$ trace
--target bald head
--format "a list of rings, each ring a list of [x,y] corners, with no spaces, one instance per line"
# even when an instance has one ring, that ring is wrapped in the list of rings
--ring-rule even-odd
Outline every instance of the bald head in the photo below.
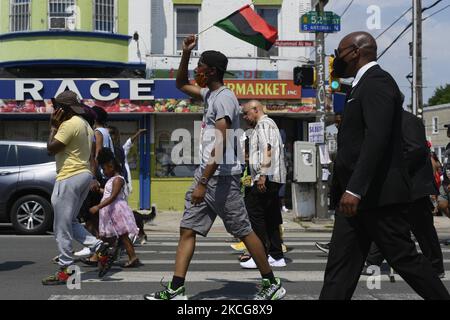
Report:
[[[375,61],[377,57],[377,46],[376,41],[371,34],[361,31],[357,31],[359,32],[354,32],[349,34],[343,38],[341,42],[340,47],[348,47],[352,45],[356,45],[360,50],[361,58],[369,62],[371,61]]]
[[[250,100],[249,102],[245,104],[243,110],[244,112],[254,108],[263,113],[264,113],[264,107],[260,101],[256,100]]]
[[[254,127],[262,116],[264,115],[264,107],[259,100],[252,100],[250,101],[244,105],[242,111],[244,119],[248,124]]]

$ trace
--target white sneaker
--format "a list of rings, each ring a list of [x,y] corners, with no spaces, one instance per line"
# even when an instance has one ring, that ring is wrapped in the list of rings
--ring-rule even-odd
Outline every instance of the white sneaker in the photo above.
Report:
[[[273,267],[285,267],[286,265],[285,259],[283,258],[276,260],[272,257],[269,254],[268,261],[270,266]]]
[[[257,269],[257,266],[252,257],[250,260],[249,258],[249,260],[245,262],[241,262],[240,265],[242,268],[247,269]]]
[[[83,248],[83,249],[79,251],[74,253],[74,256],[78,258],[86,258],[91,256],[92,254],[91,250],[87,247]]]
[[[282,209],[283,212],[285,213],[289,211],[286,207],[287,206],[283,206]]]

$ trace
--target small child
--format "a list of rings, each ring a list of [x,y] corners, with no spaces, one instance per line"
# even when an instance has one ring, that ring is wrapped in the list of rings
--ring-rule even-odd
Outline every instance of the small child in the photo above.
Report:
[[[123,244],[130,260],[121,267],[126,268],[137,267],[141,264],[135,252],[131,241],[128,235],[136,235],[140,232],[135,221],[133,213],[126,201],[126,196],[124,190],[125,182],[124,178],[120,175],[121,167],[111,150],[107,148],[102,148],[98,154],[97,161],[102,168],[104,173],[109,179],[105,185],[103,197],[99,205],[89,208],[90,214],[97,214],[99,211],[99,229],[100,237],[108,239],[115,238],[119,238],[119,242]]]

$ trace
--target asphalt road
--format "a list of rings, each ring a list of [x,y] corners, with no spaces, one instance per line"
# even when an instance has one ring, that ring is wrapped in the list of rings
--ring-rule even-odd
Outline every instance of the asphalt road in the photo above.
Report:
[[[71,290],[64,286],[41,286],[41,279],[55,272],[57,266],[51,263],[51,259],[56,255],[56,244],[52,235],[38,236],[17,236],[9,226],[0,225],[0,299],[18,299],[22,300],[35,299],[91,299],[101,300],[105,299],[136,300],[142,299],[142,294],[161,289],[160,281],[166,282],[170,280],[173,267],[177,240],[176,235],[151,235],[147,244],[136,248],[139,257],[144,262],[144,266],[134,269],[122,269],[117,263],[103,279],[99,279],[96,268],[79,264],[81,272],[81,288]],[[232,238],[212,235],[208,238],[199,240],[188,276],[187,293],[190,299],[250,299],[257,289],[259,274],[256,270],[242,270],[237,261],[238,253],[230,248]],[[297,233],[287,235],[285,242],[290,250],[286,255],[288,263],[287,267],[275,269],[276,275],[282,278],[287,292],[286,299],[303,300],[317,299],[321,289],[327,256],[314,248],[314,241],[327,242],[331,234],[325,233],[319,234]],[[354,298],[363,300],[420,299],[397,274],[395,283],[390,282],[387,273],[381,276],[380,288],[368,289],[366,277],[361,277]],[[446,271],[450,270],[450,247],[443,246]],[[450,271],[444,282],[450,291]]]

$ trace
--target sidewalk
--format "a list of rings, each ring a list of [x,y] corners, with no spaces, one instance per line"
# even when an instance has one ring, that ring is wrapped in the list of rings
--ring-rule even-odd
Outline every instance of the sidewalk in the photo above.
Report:
[[[333,220],[328,220],[323,222],[309,221],[299,221],[294,215],[292,211],[283,214],[283,225],[285,233],[306,232],[318,232],[331,233],[333,229]],[[183,212],[157,212],[157,216],[152,222],[145,225],[145,231],[149,234],[179,234],[179,226]],[[436,229],[438,234],[450,234],[450,219],[446,217],[435,217],[434,220]],[[220,218],[217,218],[210,232],[216,234],[228,234]]]
[[[166,211],[164,212],[157,212],[157,216],[152,222],[145,225],[145,231],[149,234],[165,234],[170,233],[179,234],[179,226],[183,212],[172,212]],[[331,232],[333,225],[332,221],[325,223],[316,223],[308,221],[301,221],[297,222],[297,220],[294,216],[292,211],[283,214],[283,225],[285,233],[304,232]],[[228,234],[221,219],[217,218],[210,232],[216,234]],[[144,215],[147,212],[141,211]]]

